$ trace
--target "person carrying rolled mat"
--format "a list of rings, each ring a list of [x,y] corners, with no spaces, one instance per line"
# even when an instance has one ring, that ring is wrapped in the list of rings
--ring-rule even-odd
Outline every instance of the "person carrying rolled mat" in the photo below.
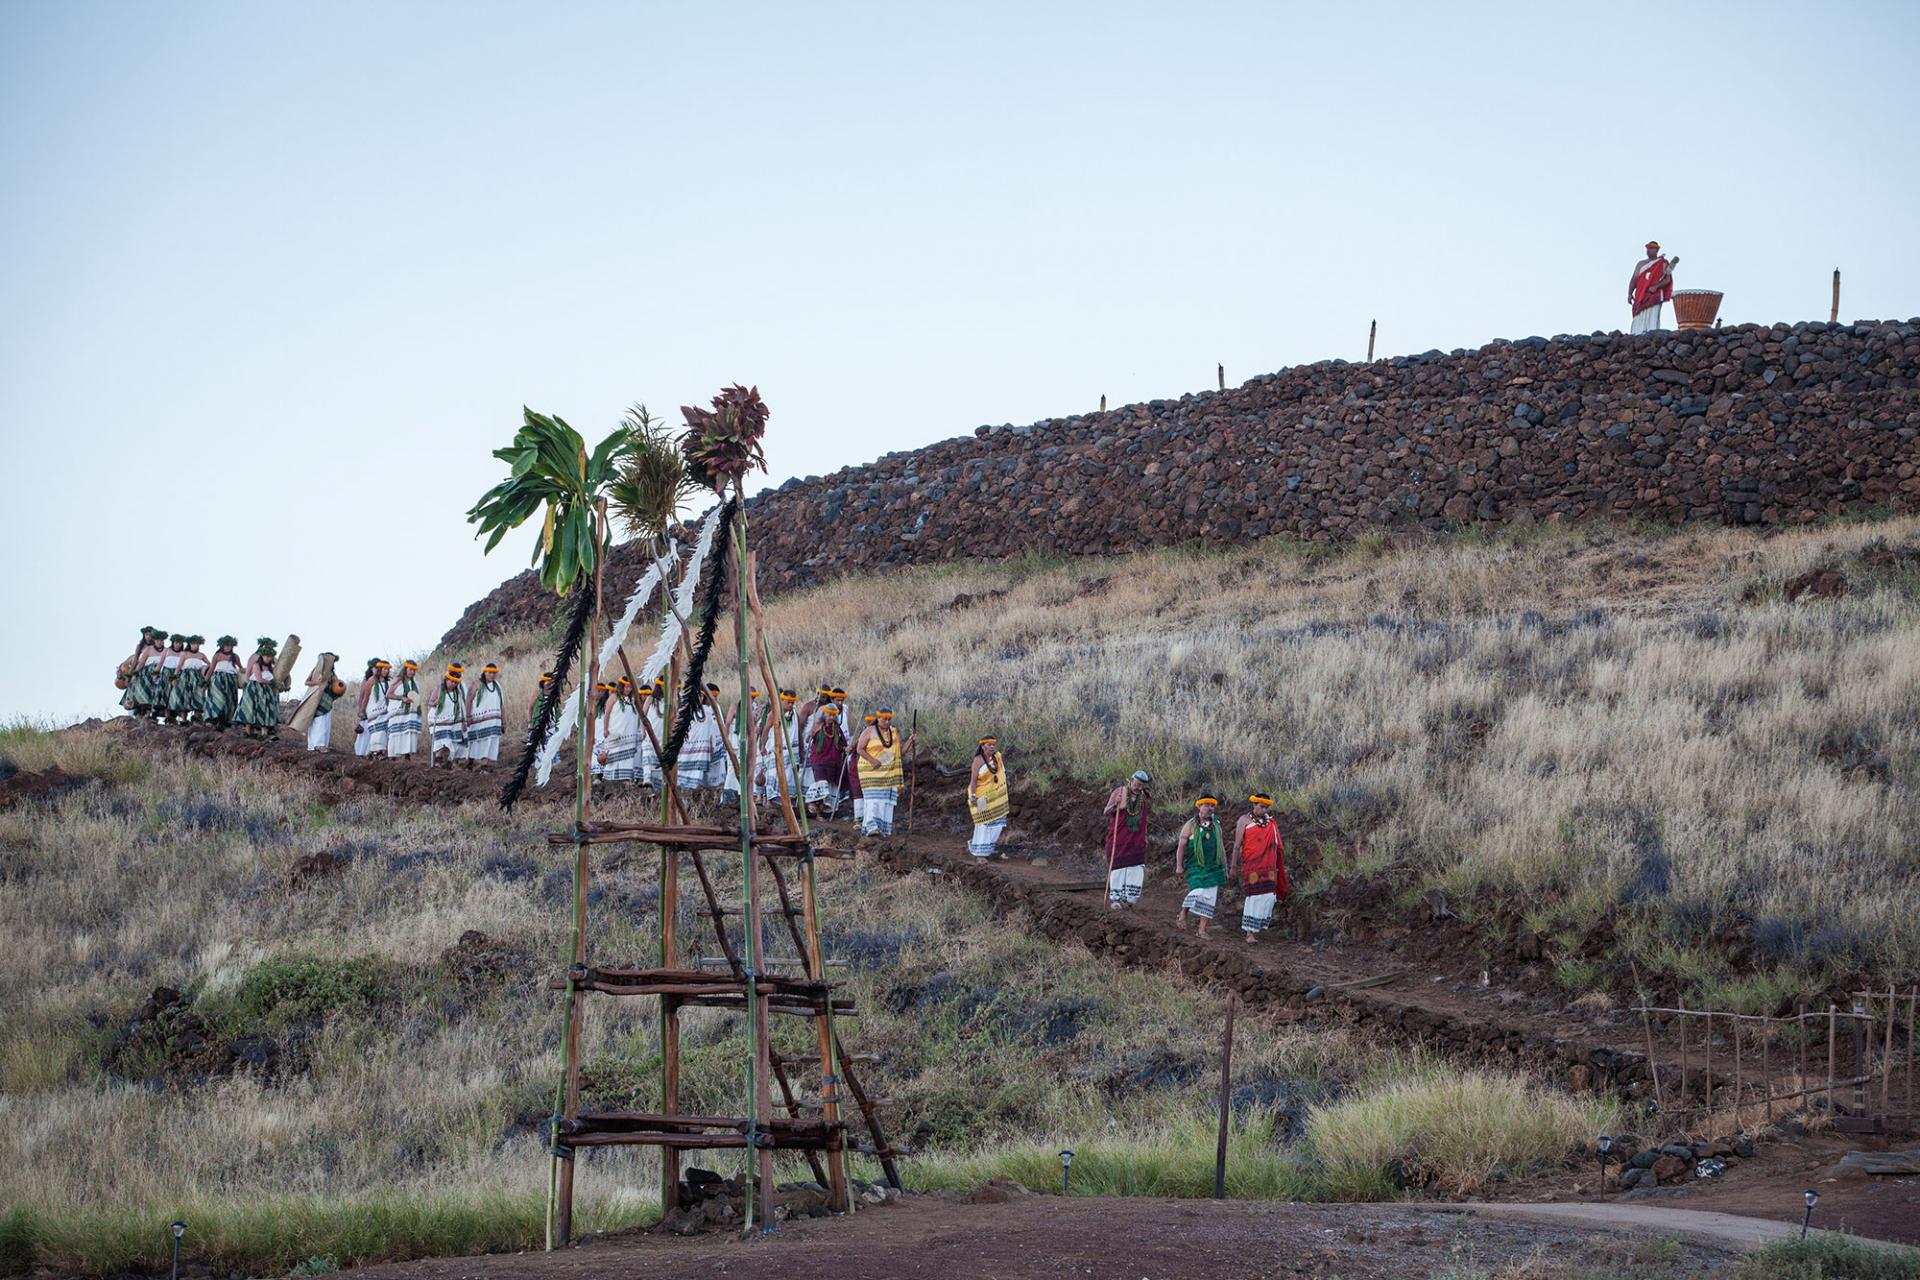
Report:
[[[1196,799],[1196,815],[1185,823],[1176,839],[1174,851],[1176,872],[1185,876],[1188,889],[1175,926],[1184,930],[1189,914],[1197,921],[1197,936],[1204,937],[1216,910],[1218,893],[1226,875],[1225,840],[1216,816],[1218,800],[1210,793]]]
[[[422,722],[422,700],[418,683],[419,663],[411,659],[403,661],[395,678],[390,681],[386,691],[387,719],[387,753],[390,760],[412,755],[418,749]]]
[[[331,712],[335,700],[345,692],[345,685],[336,675],[337,654],[322,652],[305,681],[306,692],[290,721],[290,727],[303,735],[309,752],[330,750],[331,742]]]
[[[864,730],[854,745],[854,757],[863,799],[862,832],[873,837],[893,835],[893,820],[898,799],[905,780],[904,761],[914,745],[911,736],[903,742],[894,725],[894,711],[883,705],[875,714],[875,725]]]
[[[1277,905],[1285,900],[1289,888],[1284,862],[1284,844],[1277,824],[1271,816],[1271,797],[1259,791],[1249,796],[1251,811],[1237,822],[1228,876],[1238,873],[1244,894],[1242,924],[1245,941],[1251,944],[1269,924]]]
[[[1129,779],[1110,794],[1104,809],[1108,822],[1105,851],[1109,868],[1108,886],[1110,910],[1136,906],[1142,894],[1151,809],[1150,776],[1145,770],[1137,770]]]
[[[969,812],[974,826],[967,850],[976,859],[994,858],[997,844],[1007,828],[1010,811],[1009,780],[997,737],[989,735],[980,738],[971,764],[968,791]]]

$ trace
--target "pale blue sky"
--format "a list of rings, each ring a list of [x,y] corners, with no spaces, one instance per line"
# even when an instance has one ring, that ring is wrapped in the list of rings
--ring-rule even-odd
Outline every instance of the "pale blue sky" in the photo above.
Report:
[[[771,405],[771,479],[822,472],[973,429],[1190,391],[1309,360],[1361,356],[1372,316],[1385,354],[1624,325],[1625,276],[1649,236],[1681,255],[1680,284],[1725,289],[1727,321],[1825,318],[1829,271],[1843,268],[1847,318],[1919,313],[1920,5],[820,5],[116,3],[14,0],[0,8],[0,348],[8,606],[0,618],[0,716],[106,714],[112,668],[144,623],[245,638],[292,630],[347,659],[426,649],[467,603],[524,564],[528,534],[483,559],[463,520],[525,404],[563,415],[595,439],[636,399],[670,415],[733,380],[757,382]]]

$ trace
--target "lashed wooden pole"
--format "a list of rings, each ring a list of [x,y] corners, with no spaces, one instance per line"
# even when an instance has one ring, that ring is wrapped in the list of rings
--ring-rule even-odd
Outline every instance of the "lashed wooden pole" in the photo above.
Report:
[[[762,1130],[771,1111],[770,1058],[765,987],[757,980],[765,971],[764,936],[754,840],[754,817],[751,790],[751,651],[748,644],[746,575],[748,571],[743,487],[737,477],[733,484],[737,506],[730,537],[734,570],[736,662],[739,682],[738,725],[741,747],[736,767],[739,774],[739,818],[749,964],[747,1012],[751,1059],[747,1075],[750,1137],[758,1153],[753,1176],[747,1180],[748,1192],[744,1224],[749,1233],[753,1229],[756,1198],[762,1231],[774,1230],[772,1151]]]
[[[589,844],[576,838],[574,868],[574,929],[572,941],[572,960],[567,979],[567,1017],[564,1050],[563,1120],[571,1122],[578,1118],[580,1095],[580,1042],[583,1007],[575,976],[585,968],[589,864]],[[602,590],[607,541],[607,502],[601,499],[595,512],[595,562],[593,570],[595,606],[588,620],[588,675],[582,686],[582,720],[577,739],[577,790],[575,810],[575,836],[582,834],[590,816],[593,738],[597,717],[588,714],[587,690],[599,684],[598,605]],[[571,1243],[575,1162],[570,1154],[565,1158],[555,1155],[558,1176],[554,1225],[550,1245]],[[557,1153],[560,1145],[557,1131],[553,1138]]]
[[[1217,1141],[1214,1198],[1223,1200],[1226,1195],[1226,1170],[1230,1115],[1231,1058],[1233,1045],[1237,995],[1230,993],[1223,1037],[1223,1046],[1219,1104],[1219,1120]]]

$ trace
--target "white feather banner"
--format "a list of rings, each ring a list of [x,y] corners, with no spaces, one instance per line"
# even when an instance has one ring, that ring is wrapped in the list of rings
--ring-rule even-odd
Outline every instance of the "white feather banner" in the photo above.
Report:
[[[663,625],[661,638],[654,652],[635,679],[642,684],[650,683],[665,667],[681,632],[680,621],[686,614],[716,532],[720,510],[717,506],[704,522],[687,567],[683,582],[674,594],[673,607]],[[642,576],[620,617],[600,649],[599,664],[603,673],[612,664],[630,628],[674,566],[671,554],[657,558]],[[569,696],[542,750],[537,766],[537,785],[547,785],[560,750],[575,729],[578,718],[579,698]]]

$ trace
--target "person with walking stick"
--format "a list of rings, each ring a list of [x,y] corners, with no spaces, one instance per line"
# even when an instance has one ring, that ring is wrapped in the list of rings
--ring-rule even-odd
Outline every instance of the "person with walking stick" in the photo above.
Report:
[[[1150,809],[1150,775],[1144,770],[1136,770],[1129,779],[1109,795],[1104,810],[1108,823],[1105,843],[1108,868],[1109,907],[1116,910],[1137,905],[1143,889]]]

